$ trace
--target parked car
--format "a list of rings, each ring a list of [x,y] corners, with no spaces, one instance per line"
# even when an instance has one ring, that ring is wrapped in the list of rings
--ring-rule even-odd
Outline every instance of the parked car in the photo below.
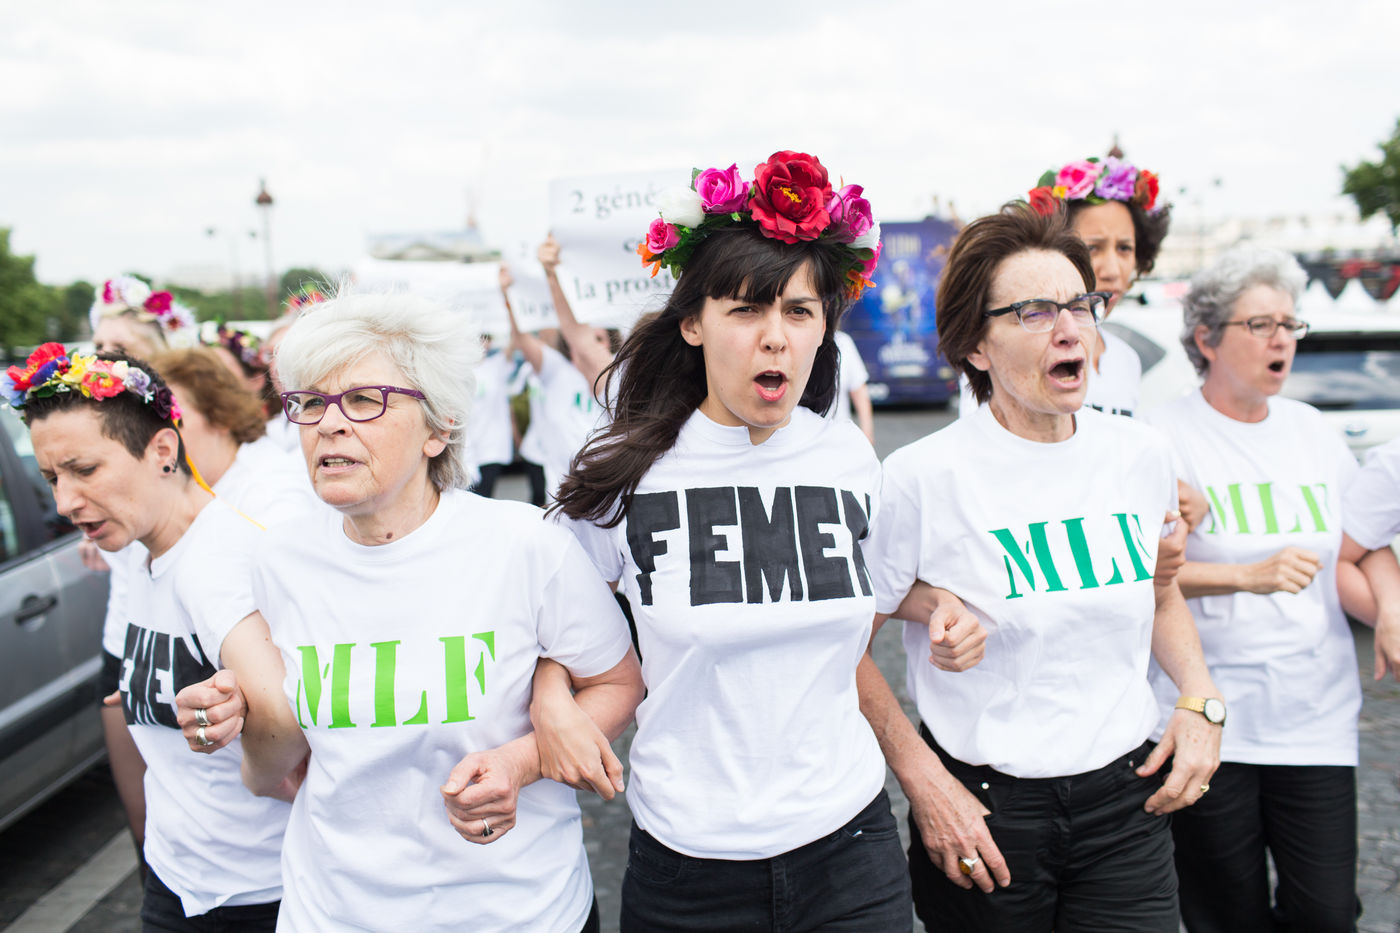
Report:
[[[1321,410],[1358,457],[1371,448],[1400,435],[1400,315],[1385,312],[1365,313],[1332,312],[1305,316],[1312,329],[1299,343],[1292,370],[1281,394],[1306,402]],[[1138,407],[1144,412],[1196,388],[1200,381],[1179,341],[1182,325],[1180,309],[1176,304],[1142,307],[1124,303],[1100,326],[1123,338],[1140,354],[1143,371]]]
[[[5,828],[105,756],[98,702],[102,628],[108,587],[106,577],[85,568],[78,554],[79,533],[57,514],[52,495],[39,473],[27,429],[11,409],[0,406],[0,830]]]

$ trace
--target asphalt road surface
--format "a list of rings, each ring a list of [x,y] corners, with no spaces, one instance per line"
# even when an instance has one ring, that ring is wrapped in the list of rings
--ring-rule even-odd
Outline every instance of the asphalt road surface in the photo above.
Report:
[[[100,765],[0,836],[0,928],[27,933],[91,933],[139,930],[140,885],[122,811],[105,765]],[[1397,769],[1400,765],[1400,685],[1389,679],[1377,685],[1370,676],[1372,654],[1368,631],[1355,632],[1365,697],[1361,721],[1361,764],[1358,772],[1361,845],[1359,887],[1365,912],[1359,925],[1363,933],[1392,933],[1400,929],[1400,792],[1397,788]],[[591,795],[581,795],[587,845],[605,930],[615,930],[630,818],[622,797],[606,804]],[[940,410],[880,413],[876,418],[877,447],[881,456],[945,424],[951,415]],[[890,625],[877,638],[875,658],[912,715],[904,694],[903,657],[896,627]],[[886,782],[902,828],[907,804],[892,777]],[[524,499],[524,485],[518,476],[506,476],[500,494]],[[618,747],[624,761],[628,733]]]

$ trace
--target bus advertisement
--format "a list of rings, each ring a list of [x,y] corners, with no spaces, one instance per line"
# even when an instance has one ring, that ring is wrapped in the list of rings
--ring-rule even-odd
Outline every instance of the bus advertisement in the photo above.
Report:
[[[853,339],[868,370],[870,398],[874,404],[946,403],[957,394],[956,375],[939,353],[935,319],[935,297],[938,281],[957,229],[951,221],[929,217],[919,222],[882,223],[883,250],[873,278],[874,283],[846,314],[842,327]]]

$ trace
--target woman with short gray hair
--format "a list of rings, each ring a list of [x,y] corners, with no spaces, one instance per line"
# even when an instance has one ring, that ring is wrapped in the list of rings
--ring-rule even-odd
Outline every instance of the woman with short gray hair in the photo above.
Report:
[[[1183,920],[1190,932],[1289,929],[1345,932],[1355,928],[1357,718],[1361,700],[1355,651],[1343,608],[1352,609],[1352,589],[1338,586],[1339,568],[1361,580],[1351,561],[1362,551],[1343,534],[1342,495],[1358,466],[1340,437],[1312,406],[1279,396],[1308,325],[1294,315],[1306,276],[1291,255],[1247,245],[1231,251],[1196,276],[1184,301],[1183,344],[1204,379],[1200,389],[1146,415],[1171,441],[1180,479],[1205,492],[1211,512],[1187,537],[1186,562],[1177,579],[1194,615],[1210,672],[1230,707],[1222,738],[1221,762],[1207,795],[1172,821]],[[1179,705],[1175,687],[1155,668],[1153,681],[1164,722]],[[1271,855],[1279,876],[1275,900],[1270,894],[1266,855]]]
[[[491,500],[469,493],[464,429],[471,406],[478,343],[464,318],[411,295],[347,295],[316,305],[292,326],[278,350],[284,412],[297,425],[314,491],[332,510],[268,532],[253,571],[254,612],[224,642],[225,671],[180,693],[180,720],[195,751],[210,750],[241,728],[246,749],[243,780],[258,795],[298,781],[282,859],[284,892],[278,929],[524,929],[564,933],[599,929],[574,789],[540,779],[543,769],[528,714],[536,663],[549,656],[565,669],[580,705],[611,740],[627,725],[642,694],[640,670],[621,611],[574,537],[526,504]]]
[[[1233,314],[1236,303],[1245,292],[1256,286],[1267,286],[1286,296],[1295,306],[1306,286],[1307,274],[1290,254],[1264,247],[1245,245],[1230,250],[1215,263],[1196,275],[1183,302],[1183,328],[1180,339],[1188,357],[1200,375],[1204,375],[1209,367],[1209,360],[1196,342],[1197,327],[1207,328],[1202,340],[1210,347],[1218,347],[1225,334],[1224,328]],[[1303,323],[1301,332],[1295,335],[1300,339],[1307,334]]]

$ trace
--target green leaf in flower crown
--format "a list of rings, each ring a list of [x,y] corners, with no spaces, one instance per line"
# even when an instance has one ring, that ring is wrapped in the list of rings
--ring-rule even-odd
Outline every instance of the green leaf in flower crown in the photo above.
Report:
[[[1035,187],[1040,187],[1053,186],[1055,182],[1056,174],[1055,170],[1046,170],[1040,178]]]

